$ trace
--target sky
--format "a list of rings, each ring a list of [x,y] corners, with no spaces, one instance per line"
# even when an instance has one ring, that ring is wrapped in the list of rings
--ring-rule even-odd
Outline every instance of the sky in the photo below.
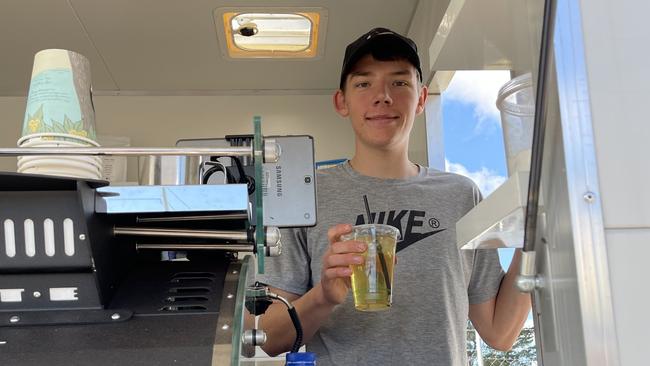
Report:
[[[484,197],[488,196],[507,179],[507,168],[499,112],[496,106],[496,100],[500,87],[510,79],[510,71],[457,71],[447,89],[442,93],[442,103],[445,161],[447,170],[469,177],[478,185]],[[502,266],[506,272],[514,255],[514,249],[499,249],[499,258]],[[533,326],[532,314],[529,313],[525,326],[529,327]]]
[[[443,111],[445,151],[447,170],[465,175],[473,179],[481,189],[483,195],[487,196],[507,178],[506,164],[499,113],[495,103],[499,88],[510,79],[508,71],[457,71],[454,76],[448,88],[443,94]]]
[[[485,198],[502,184],[507,178],[507,170],[499,112],[496,106],[496,100],[499,88],[510,79],[510,71],[457,71],[448,87],[442,94],[443,126],[446,170],[470,177],[478,186]],[[507,269],[514,250],[500,250],[500,258],[502,266]]]

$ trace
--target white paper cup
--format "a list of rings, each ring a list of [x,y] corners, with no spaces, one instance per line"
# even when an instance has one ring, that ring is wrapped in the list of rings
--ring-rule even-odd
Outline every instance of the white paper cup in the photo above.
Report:
[[[36,144],[46,143],[51,144],[61,144],[61,146],[92,146],[99,147],[100,145],[94,140],[86,137],[62,133],[33,133],[35,134],[24,135],[17,141],[17,145],[27,147]]]
[[[93,140],[96,139],[94,106],[92,102],[90,62],[82,55],[72,51],[57,49],[46,49],[35,54],[22,131],[22,136],[38,133],[62,133],[87,137]]]
[[[26,165],[19,170],[19,173],[39,174],[71,177],[93,179],[101,179],[101,173],[95,167],[82,167],[72,166],[68,164],[58,164],[44,165],[40,163],[35,165]]]
[[[96,156],[72,155],[30,155],[28,156],[19,156],[17,160],[17,171],[21,173],[40,174],[62,176],[92,179],[102,179],[102,162],[100,157]],[[97,142],[84,137],[60,133],[40,133],[21,137],[18,141],[19,147],[79,147],[100,146]]]
[[[55,155],[50,157],[23,161],[18,164],[18,169],[21,171],[26,169],[43,167],[41,168],[68,167],[75,169],[82,169],[87,171],[101,173],[101,166],[96,165],[95,162],[73,160],[61,158],[57,158]]]
[[[56,136],[52,136],[49,134],[40,134],[36,135],[25,136],[18,140],[18,147],[77,147],[100,146],[96,142],[89,139],[75,136],[68,136],[72,141],[62,140],[53,140],[54,137],[62,137],[67,135],[61,134],[57,134]],[[100,157],[96,156],[71,155],[51,156],[48,157],[55,157],[62,160],[69,160],[89,162],[95,165],[100,169],[102,169],[102,161]],[[29,156],[19,156],[17,160],[18,162],[18,168],[20,169],[21,164],[27,161],[32,161],[36,159],[47,158],[48,156],[31,155]]]
[[[27,169],[20,173],[26,174],[30,174],[49,175],[53,176],[66,177],[88,179],[99,179],[95,173],[90,172],[83,170],[75,169],[67,167],[63,167],[54,169],[49,169],[46,167],[44,168],[39,168]]]
[[[35,163],[39,161],[52,160],[69,163],[72,165],[78,164],[90,166],[94,167],[100,170],[103,168],[101,161],[96,160],[91,156],[58,156],[54,155],[50,156],[20,156],[17,163],[18,170],[26,164],[31,164]]]

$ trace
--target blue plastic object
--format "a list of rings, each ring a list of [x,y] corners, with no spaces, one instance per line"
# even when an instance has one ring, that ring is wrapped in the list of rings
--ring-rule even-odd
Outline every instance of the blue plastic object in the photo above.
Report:
[[[316,357],[315,353],[309,352],[298,352],[294,353],[286,353],[286,366],[316,366]]]

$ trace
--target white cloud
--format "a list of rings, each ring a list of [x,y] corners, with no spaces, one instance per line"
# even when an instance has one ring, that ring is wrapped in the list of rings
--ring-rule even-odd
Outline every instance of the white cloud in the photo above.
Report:
[[[479,120],[479,125],[486,120],[491,120],[498,123],[500,120],[499,112],[496,106],[496,100],[499,88],[510,79],[510,72],[506,70],[491,71],[457,71],[454,75],[448,87],[443,94],[445,98],[472,105],[475,116]]]
[[[529,318],[525,321],[524,328],[533,328],[534,326],[534,322],[532,318],[529,313]]]
[[[495,172],[483,167],[478,171],[470,172],[466,167],[461,164],[449,162],[448,160],[445,160],[445,167],[446,171],[462,175],[468,177],[476,183],[485,198],[501,185],[506,179],[506,177],[502,176]]]

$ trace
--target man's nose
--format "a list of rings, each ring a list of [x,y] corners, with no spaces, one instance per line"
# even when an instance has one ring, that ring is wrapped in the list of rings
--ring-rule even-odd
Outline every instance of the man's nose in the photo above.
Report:
[[[377,105],[382,104],[390,105],[392,104],[392,100],[389,87],[385,85],[380,85],[382,86],[378,86],[374,96],[373,104]]]

